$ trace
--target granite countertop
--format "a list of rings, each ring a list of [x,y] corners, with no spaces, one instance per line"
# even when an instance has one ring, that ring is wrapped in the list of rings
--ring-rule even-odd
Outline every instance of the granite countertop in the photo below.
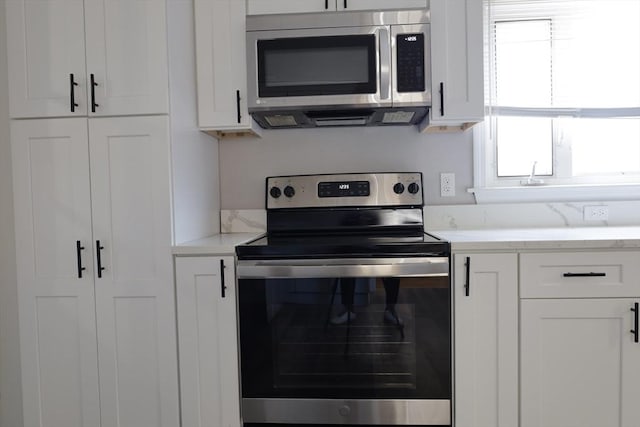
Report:
[[[572,227],[550,228],[525,228],[469,230],[446,230],[428,231],[432,234],[451,242],[452,251],[489,251],[540,250],[621,249],[640,249],[640,226],[628,227]],[[226,233],[214,235],[209,237],[184,243],[174,246],[172,251],[175,256],[204,255],[235,255],[235,246],[245,243],[263,235],[258,232],[246,233]]]
[[[235,246],[245,243],[261,236],[264,233],[227,233],[225,234],[218,234],[205,238],[179,244],[172,248],[173,254],[179,256],[202,255],[235,255]]]
[[[629,227],[578,227],[544,228],[498,229],[472,230],[440,230],[431,232],[438,237],[451,241],[452,251],[469,250],[543,250],[564,249],[568,250],[591,249],[640,248],[640,226],[631,226]]]

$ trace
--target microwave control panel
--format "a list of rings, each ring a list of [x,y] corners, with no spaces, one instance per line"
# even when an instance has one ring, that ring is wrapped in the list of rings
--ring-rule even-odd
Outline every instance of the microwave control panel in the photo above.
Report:
[[[424,33],[416,33],[414,34],[398,34],[396,39],[397,53],[397,88],[398,92],[421,92],[425,91],[425,68]]]

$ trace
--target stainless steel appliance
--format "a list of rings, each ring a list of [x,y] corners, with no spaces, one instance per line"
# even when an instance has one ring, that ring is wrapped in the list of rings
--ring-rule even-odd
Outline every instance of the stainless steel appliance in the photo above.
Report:
[[[429,10],[418,10],[313,14],[248,16],[247,25],[248,107],[255,120],[264,128],[275,128],[356,125],[383,125],[416,124],[425,119],[431,102]]]
[[[238,259],[237,269],[242,391],[242,415],[245,426],[326,425],[428,425],[449,426],[451,422],[451,299],[449,275],[450,247],[448,243],[424,232],[422,178],[421,173],[359,173],[355,174],[269,177],[266,182],[267,235],[236,248]]]

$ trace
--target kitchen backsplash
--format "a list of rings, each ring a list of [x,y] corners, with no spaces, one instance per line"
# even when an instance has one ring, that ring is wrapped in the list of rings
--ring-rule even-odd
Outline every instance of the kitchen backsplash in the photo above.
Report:
[[[425,229],[429,231],[446,230],[494,229],[515,228],[617,226],[640,226],[640,201],[614,202],[600,203],[594,202],[507,204],[467,205],[450,205],[428,206],[424,208]],[[221,233],[246,232],[264,232],[266,228],[266,212],[262,209],[221,210]],[[585,207],[605,207],[608,212],[608,220],[584,220]]]

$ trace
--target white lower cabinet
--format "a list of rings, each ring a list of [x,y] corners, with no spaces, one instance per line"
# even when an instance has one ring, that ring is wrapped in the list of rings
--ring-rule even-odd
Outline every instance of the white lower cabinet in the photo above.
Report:
[[[241,427],[240,408],[236,303],[235,264],[233,256],[217,257],[207,256],[205,257],[176,257],[175,262],[180,364],[180,378],[182,413],[182,427]]]
[[[179,425],[178,402],[175,309],[171,264],[168,117],[88,118],[77,118],[13,121],[11,127],[14,179],[19,312],[24,424],[30,427],[97,427],[138,426],[171,427]]]
[[[579,299],[523,300],[521,306],[522,335],[521,340],[521,397],[522,427],[599,427],[606,426],[637,427],[640,422],[640,344],[634,342],[630,329],[634,329],[634,313],[630,310],[639,299]]]
[[[640,406],[637,401],[640,394],[640,343],[635,342],[635,331],[638,327],[635,303],[640,303],[638,268],[639,253],[632,251],[534,253],[521,255],[520,286],[523,297],[521,304],[521,427],[595,427],[606,426],[637,427],[640,422]]]
[[[518,294],[517,253],[469,254],[459,253],[454,255],[454,351],[455,355],[454,364],[455,385],[454,390],[454,415],[456,427],[518,427]]]

